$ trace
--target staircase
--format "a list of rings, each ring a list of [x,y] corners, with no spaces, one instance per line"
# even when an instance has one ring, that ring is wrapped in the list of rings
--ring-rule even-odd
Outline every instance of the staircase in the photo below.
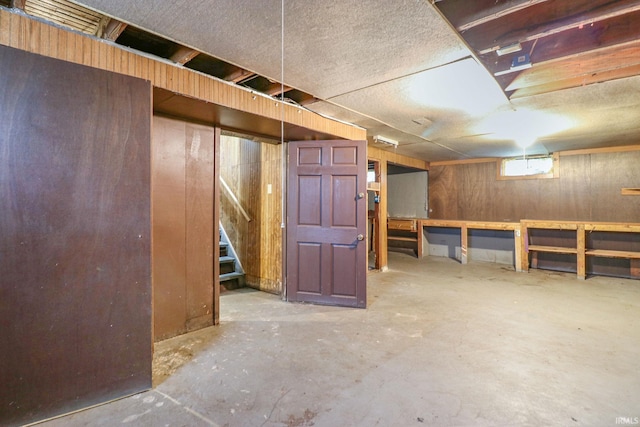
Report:
[[[229,242],[228,237],[221,224],[219,228],[220,234],[219,253],[220,275],[219,277],[220,283],[226,290],[236,289],[245,286],[245,274],[234,250],[232,246]]]

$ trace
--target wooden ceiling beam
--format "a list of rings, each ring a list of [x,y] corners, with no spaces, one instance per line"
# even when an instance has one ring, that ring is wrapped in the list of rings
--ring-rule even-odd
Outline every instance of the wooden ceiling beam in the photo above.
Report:
[[[637,39],[637,24],[640,20],[640,11],[605,21],[600,21],[582,28],[575,28],[562,33],[540,39],[536,42],[530,41],[522,44],[522,52],[531,52],[531,62],[535,64],[590,51],[633,41]],[[481,60],[489,70],[493,73],[509,69],[513,57],[519,53],[498,57],[494,52],[479,56]],[[532,53],[533,43],[536,43]]]
[[[640,74],[640,65],[636,65],[627,67],[575,77],[570,79],[559,80],[540,85],[526,87],[515,91],[508,97],[511,99],[516,99],[566,89],[589,85],[590,84],[601,83],[606,81],[631,77]]]
[[[108,17],[108,22],[104,25],[104,29],[101,38],[111,41],[115,41],[126,28],[127,24],[117,20]]]
[[[285,85],[284,87],[279,83],[273,83],[269,85],[269,87],[263,92],[266,94],[272,96],[277,96],[292,90],[293,88],[289,87]]]
[[[546,85],[558,81],[572,79],[640,65],[640,39],[624,44],[596,50],[542,63],[534,64],[532,68],[522,71],[505,90],[511,91],[534,86]]]
[[[477,2],[473,2],[471,6],[469,0],[458,1],[459,7],[467,11],[467,15],[461,18],[458,23],[454,25],[459,32],[463,32],[475,27],[517,12],[535,5],[548,1],[550,0],[510,0],[499,3],[495,1],[490,1],[487,8],[477,11],[473,10],[480,6]],[[472,9],[471,14],[469,10]]]
[[[19,9],[24,11],[25,10],[25,6],[26,0],[11,0],[11,7],[14,8]]]
[[[234,83],[238,83],[256,75],[256,73],[240,68],[239,68],[234,71],[223,78],[224,80],[229,81]]]
[[[499,19],[494,19],[465,32],[464,37],[473,49],[481,55],[491,52],[508,45],[535,40],[572,29],[591,25],[593,23],[640,11],[640,0],[574,0],[570,2],[559,0],[555,0],[537,4]]]
[[[184,46],[180,46],[176,52],[171,55],[170,60],[176,63],[183,65],[187,63],[197,56],[200,52],[194,49]]]

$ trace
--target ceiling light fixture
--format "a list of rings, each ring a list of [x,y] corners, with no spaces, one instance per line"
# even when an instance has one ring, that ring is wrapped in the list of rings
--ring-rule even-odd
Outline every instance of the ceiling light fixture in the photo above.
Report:
[[[374,143],[380,143],[393,146],[396,147],[398,146],[398,141],[378,135],[375,135],[373,138]]]
[[[510,45],[505,46],[497,49],[496,52],[498,56],[502,56],[508,54],[518,52],[522,50],[522,45],[518,42],[517,42]]]

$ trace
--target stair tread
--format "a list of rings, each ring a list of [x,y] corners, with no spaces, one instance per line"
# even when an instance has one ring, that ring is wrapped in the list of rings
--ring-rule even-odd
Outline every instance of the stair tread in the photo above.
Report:
[[[234,279],[235,278],[243,277],[244,275],[244,273],[234,272],[230,272],[232,273],[221,274],[219,277],[219,278],[221,282]]]
[[[222,256],[220,257],[219,258],[219,262],[222,263],[226,263],[230,262],[235,261],[235,258],[231,256]]]

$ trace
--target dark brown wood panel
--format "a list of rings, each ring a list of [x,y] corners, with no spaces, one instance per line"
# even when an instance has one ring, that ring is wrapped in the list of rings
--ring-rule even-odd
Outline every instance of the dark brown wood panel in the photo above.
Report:
[[[187,298],[186,302],[187,314],[187,329],[192,330],[211,325],[213,321],[213,298],[214,278],[213,271],[214,233],[217,233],[218,224],[213,222],[214,168],[214,128],[187,123],[185,131],[186,182],[186,268]]]
[[[214,216],[214,128],[173,119],[154,116],[153,162],[152,166],[153,256],[154,322],[154,339],[159,340],[214,324],[214,244],[217,226]]]
[[[152,204],[153,220],[152,224],[153,236],[153,263],[154,339],[158,340],[176,335],[185,331],[187,286],[186,279],[186,226],[185,209],[186,203],[185,180],[185,123],[155,116],[153,121],[152,164]]]
[[[151,91],[149,82],[40,56],[0,46],[0,106],[3,118],[0,122],[0,325],[0,425],[14,425],[32,422],[151,388],[151,379],[150,186],[149,182]]]

